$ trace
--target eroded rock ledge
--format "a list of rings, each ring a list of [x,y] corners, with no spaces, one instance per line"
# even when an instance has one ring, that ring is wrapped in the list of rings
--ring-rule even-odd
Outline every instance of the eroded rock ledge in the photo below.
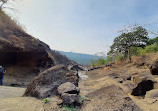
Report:
[[[78,81],[79,77],[78,77],[77,73],[74,72],[69,70],[66,66],[62,65],[60,65],[52,67],[45,71],[41,73],[31,82],[27,88],[26,92],[25,92],[24,96],[30,96],[35,97],[39,99],[42,99],[47,97],[56,96],[58,95],[57,88],[62,84],[66,82],[70,82],[77,86],[78,85]]]

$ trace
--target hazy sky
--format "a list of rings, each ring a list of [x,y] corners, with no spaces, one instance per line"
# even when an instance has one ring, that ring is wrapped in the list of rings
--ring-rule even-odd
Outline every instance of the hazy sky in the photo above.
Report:
[[[14,5],[19,12],[17,13],[12,12],[13,16],[19,20],[21,24],[25,26],[28,33],[37,38],[38,38],[48,44],[52,49],[57,50],[78,52],[83,53],[94,54],[97,52],[107,52],[109,47],[112,43],[114,38],[119,34],[118,32],[123,26],[136,23],[145,25],[147,28],[150,24],[150,28],[158,28],[158,0],[22,0],[18,3]]]

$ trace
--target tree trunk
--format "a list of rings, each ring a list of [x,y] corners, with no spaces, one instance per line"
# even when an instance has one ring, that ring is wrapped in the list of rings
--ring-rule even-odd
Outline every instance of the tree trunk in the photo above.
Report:
[[[2,10],[4,4],[3,2],[0,6],[0,10]]]
[[[128,50],[125,50],[124,59],[127,59],[128,57]]]
[[[128,56],[129,62],[131,62],[131,58],[130,51],[130,47],[128,50]]]

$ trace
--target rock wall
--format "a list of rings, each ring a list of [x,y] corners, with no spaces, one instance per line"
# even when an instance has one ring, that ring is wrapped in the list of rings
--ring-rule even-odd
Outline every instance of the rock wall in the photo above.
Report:
[[[16,84],[20,86],[27,86],[28,84],[38,73],[51,67],[60,64],[73,64],[73,62],[68,59],[64,56],[55,51],[51,50],[49,46],[41,41],[35,38],[28,34],[15,22],[8,16],[2,11],[0,11],[0,65],[3,65],[7,72],[4,78],[4,83],[5,85],[9,85]]]

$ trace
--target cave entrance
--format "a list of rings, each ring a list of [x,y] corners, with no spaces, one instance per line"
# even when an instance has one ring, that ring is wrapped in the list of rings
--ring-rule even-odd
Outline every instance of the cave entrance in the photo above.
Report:
[[[138,96],[142,96],[146,95],[146,92],[152,90],[154,86],[154,82],[150,80],[146,80],[141,82],[136,86],[138,87],[134,88],[131,94],[131,95]]]
[[[22,51],[20,52],[0,52],[0,65],[4,66],[4,67],[7,71],[7,72],[4,77],[4,85],[8,85],[11,86],[15,84],[15,85],[22,86],[27,86],[34,77],[39,73],[41,68],[45,68],[47,64],[48,65],[49,65],[53,62],[52,61],[48,56],[47,52],[43,51],[44,52],[34,51]]]
[[[0,52],[0,64],[4,66],[10,66],[15,65],[21,67],[37,67],[40,61],[45,60],[43,59],[47,58],[48,55],[44,54],[46,53],[40,52]]]

